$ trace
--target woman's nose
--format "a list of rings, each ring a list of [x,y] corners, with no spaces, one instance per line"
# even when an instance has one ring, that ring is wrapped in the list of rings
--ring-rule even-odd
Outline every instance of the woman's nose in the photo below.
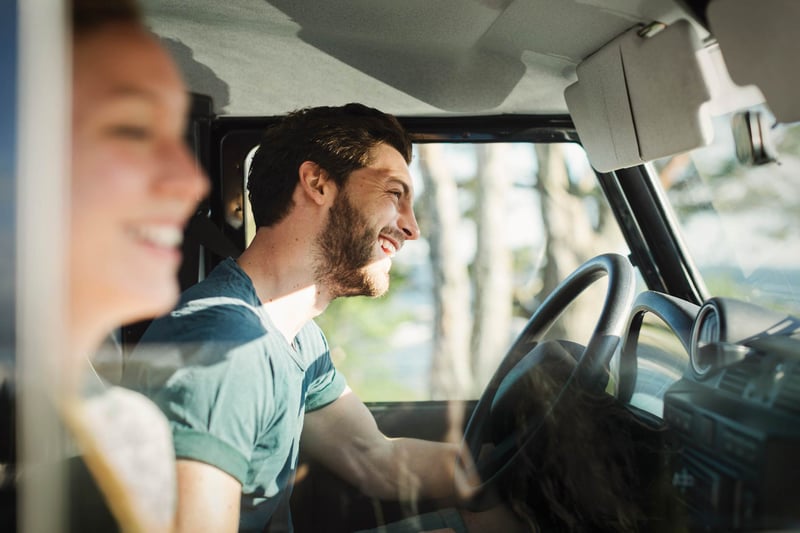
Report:
[[[161,186],[172,195],[190,200],[197,203],[209,193],[210,182],[182,140],[164,148],[162,155],[163,159]]]

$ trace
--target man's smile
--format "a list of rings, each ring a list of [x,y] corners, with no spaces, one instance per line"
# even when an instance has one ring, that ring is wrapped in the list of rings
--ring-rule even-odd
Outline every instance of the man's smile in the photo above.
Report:
[[[390,238],[384,235],[380,235],[378,241],[382,249],[386,255],[390,257],[394,257],[394,256],[402,245],[398,243]]]

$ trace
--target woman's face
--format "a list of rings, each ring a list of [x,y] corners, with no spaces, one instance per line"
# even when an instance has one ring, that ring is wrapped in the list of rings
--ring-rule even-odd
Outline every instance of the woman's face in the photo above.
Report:
[[[176,273],[181,259],[179,248],[185,223],[208,188],[207,181],[195,164],[183,140],[188,99],[185,88],[173,63],[159,43],[143,29],[133,24],[112,24],[77,38],[74,47],[73,80],[72,176],[69,240],[70,317],[73,333],[99,339],[110,329],[119,324],[167,312],[178,296]]]

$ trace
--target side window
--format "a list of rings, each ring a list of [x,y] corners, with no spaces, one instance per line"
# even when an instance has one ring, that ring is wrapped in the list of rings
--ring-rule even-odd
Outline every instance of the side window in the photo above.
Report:
[[[411,169],[416,191],[415,210],[423,235],[418,241],[408,243],[394,259],[390,292],[380,299],[352,298],[335,300],[317,321],[326,333],[338,368],[345,374],[351,387],[366,401],[405,401],[477,398],[509,346],[543,298],[579,265],[599,253],[616,252],[627,254],[627,247],[597,185],[596,178],[580,145],[513,143],[471,144],[417,144]],[[598,317],[606,287],[601,281],[581,295],[550,331],[552,337],[585,343]]]

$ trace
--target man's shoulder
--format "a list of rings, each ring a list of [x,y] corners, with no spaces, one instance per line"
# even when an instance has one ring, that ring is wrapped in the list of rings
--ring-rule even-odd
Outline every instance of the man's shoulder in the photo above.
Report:
[[[311,320],[302,327],[296,338],[300,351],[309,350],[317,351],[321,349],[327,352],[328,348],[327,340],[321,328],[317,325],[315,321]]]
[[[332,366],[330,359],[329,348],[326,337],[320,328],[314,321],[309,321],[300,331],[295,339],[297,354],[300,360],[300,364],[306,369],[311,377],[328,372]]]
[[[228,260],[213,271],[209,277],[186,290],[182,295],[176,308],[168,314],[153,321],[142,339],[143,342],[184,342],[233,339],[238,341],[262,335],[265,331],[258,309],[258,299],[248,278],[235,267],[232,260]]]
[[[180,297],[178,308],[190,302],[210,297],[223,296],[240,299],[254,306],[258,303],[257,295],[250,279],[238,266],[234,260],[228,258],[216,266],[206,278],[185,290]]]

